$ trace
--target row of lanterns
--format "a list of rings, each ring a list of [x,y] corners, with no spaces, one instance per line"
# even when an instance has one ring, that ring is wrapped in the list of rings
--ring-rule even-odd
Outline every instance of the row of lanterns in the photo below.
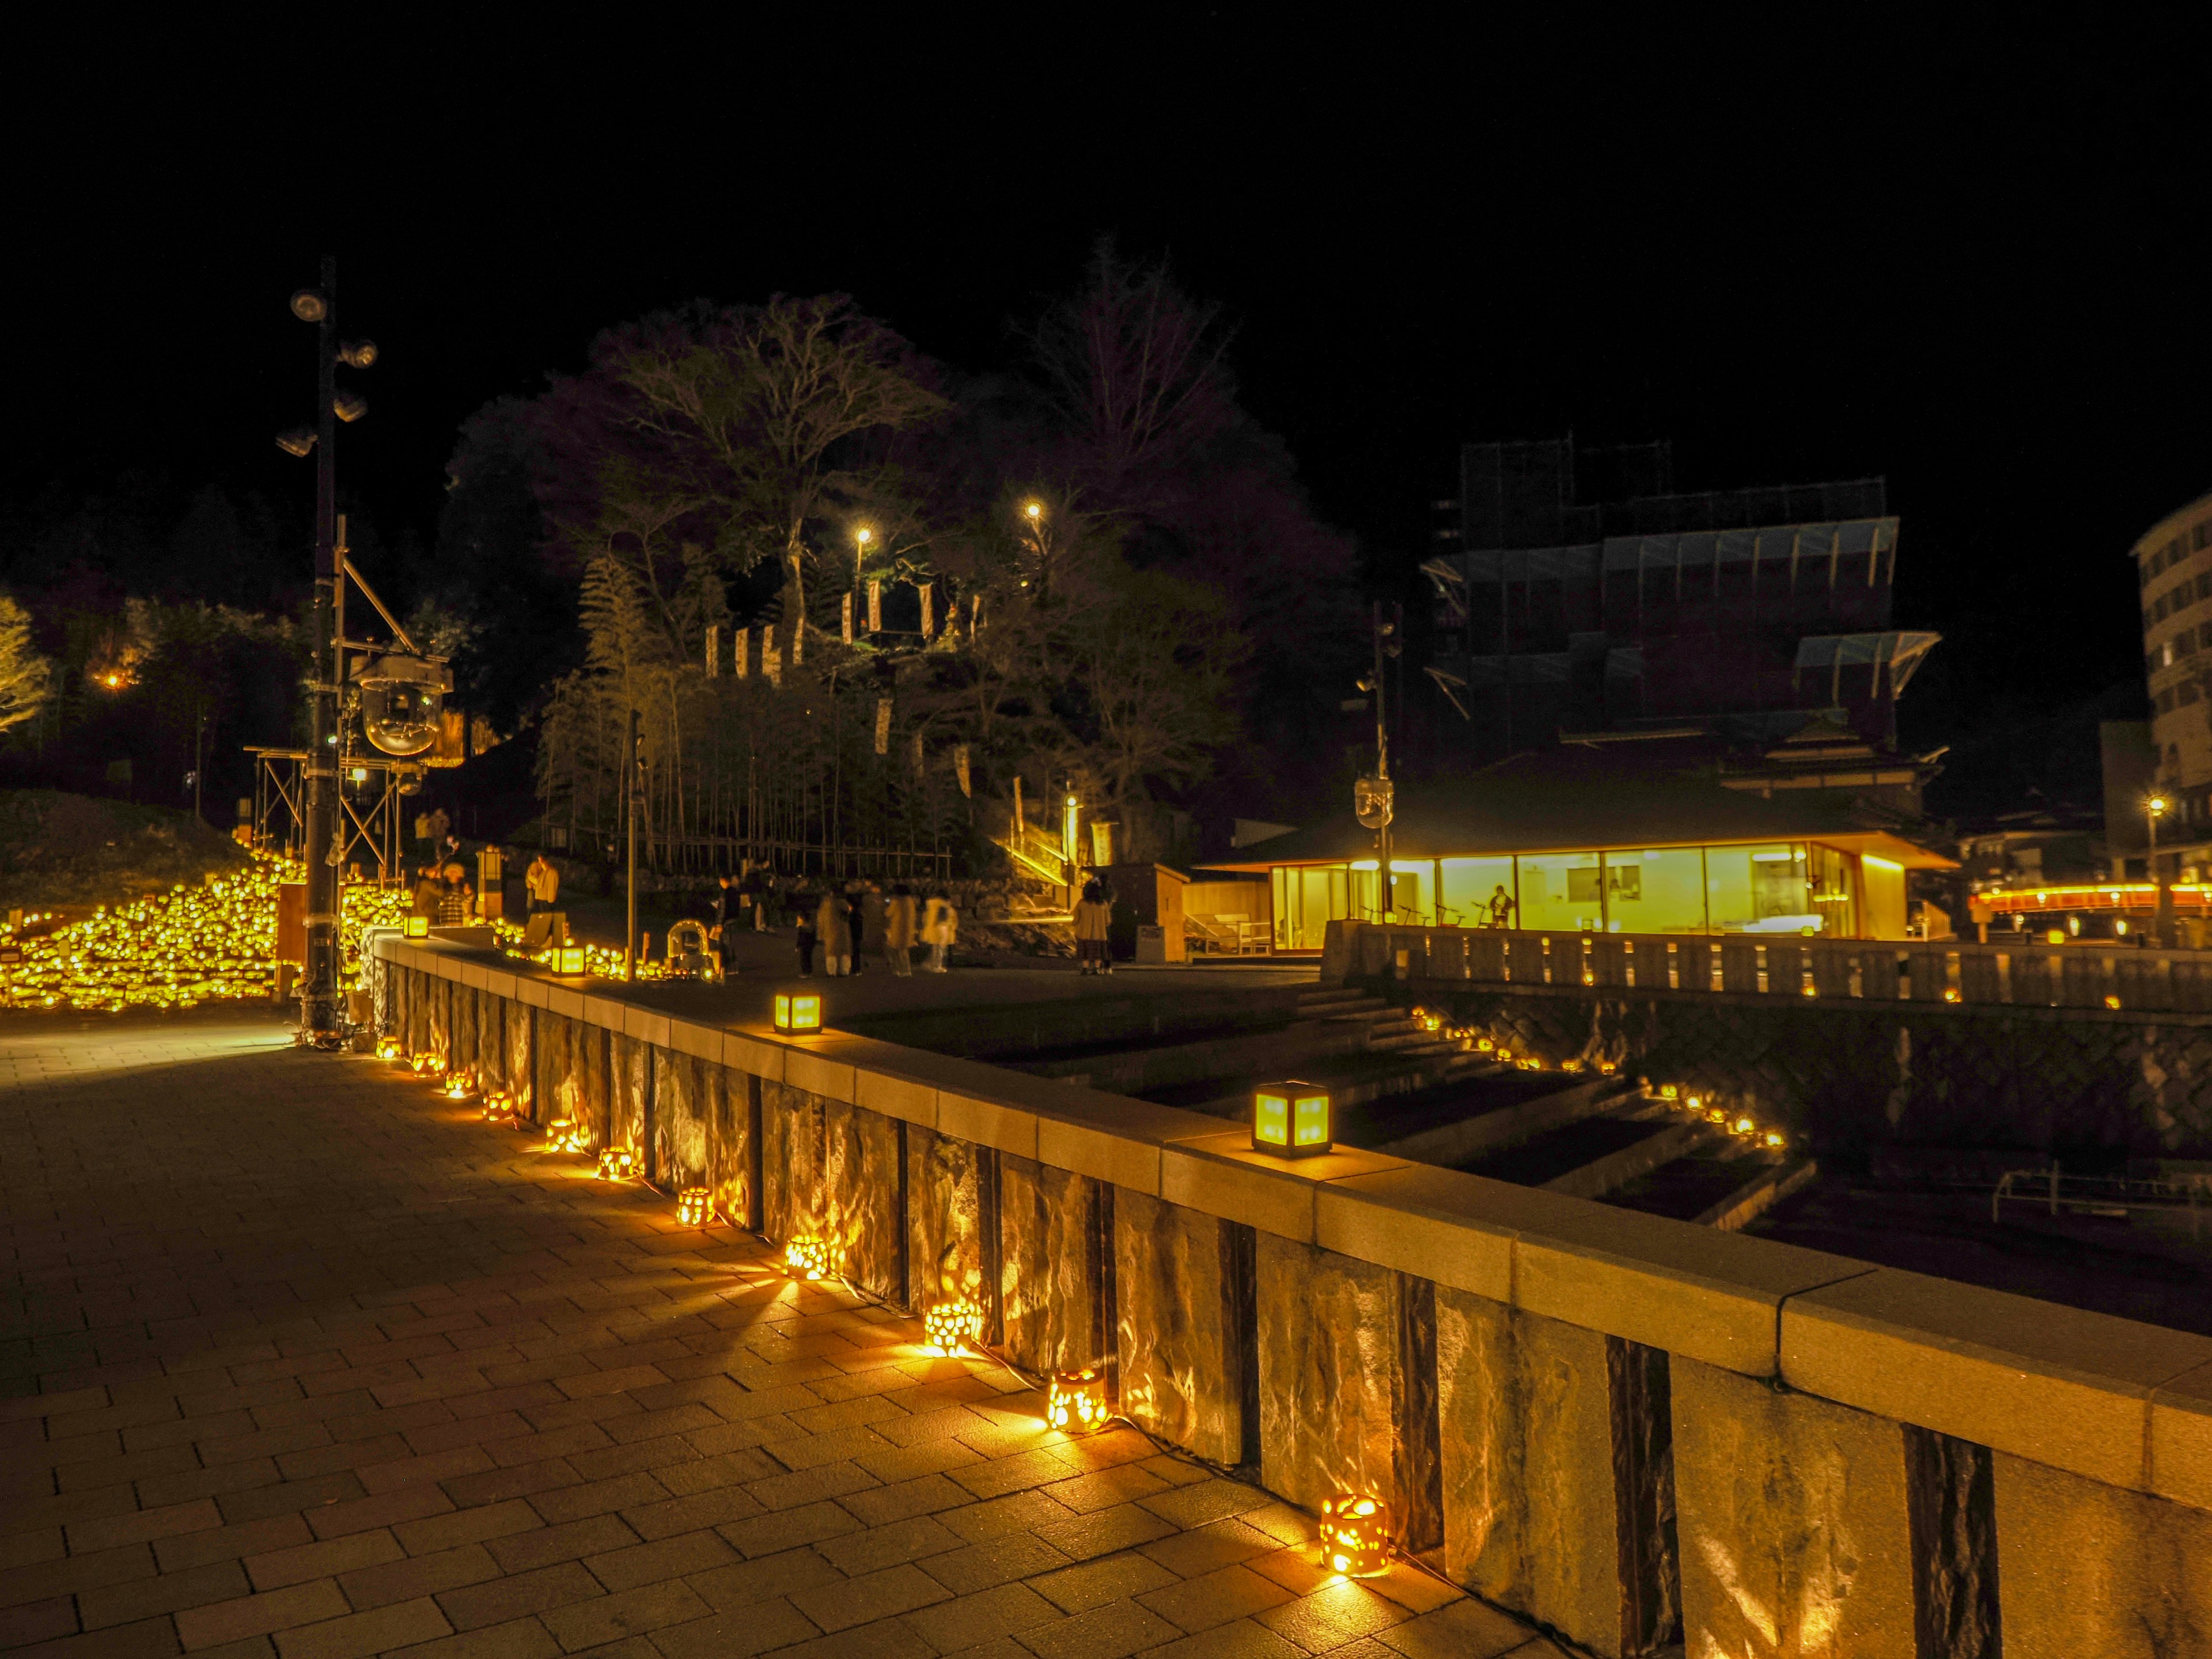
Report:
[[[1290,1080],[1261,1085],[1254,1091],[1250,1138],[1255,1150],[1293,1159],[1328,1152],[1334,1143],[1334,1099],[1322,1085]],[[1371,1577],[1388,1571],[1391,1552],[1391,1512],[1386,1501],[1371,1493],[1351,1493],[1325,1500],[1319,1524],[1322,1559],[1330,1571],[1350,1577]],[[1097,1364],[1055,1372],[1046,1382],[1044,1418],[1047,1427],[1073,1436],[1095,1433],[1113,1421],[1105,1368]],[[970,1298],[936,1300],[920,1311],[927,1346],[945,1358],[984,1353],[985,1310]],[[812,1233],[794,1235],[784,1243],[784,1268],[793,1280],[805,1285],[839,1277],[842,1262],[830,1238]],[[452,1073],[434,1054],[409,1057],[396,1039],[386,1038],[378,1047],[379,1056],[403,1064],[456,1100],[471,1097],[476,1091],[466,1073]],[[776,995],[775,1012],[777,1030],[802,1035],[820,1031],[821,997],[811,993]],[[677,1194],[676,1218],[684,1226],[702,1228],[717,1218],[712,1191],[705,1186],[687,1186]],[[638,1176],[638,1155],[630,1146],[610,1146],[599,1150],[595,1176],[622,1182]],[[548,1147],[555,1151],[588,1152],[587,1133],[572,1120],[561,1117],[548,1126]],[[506,1091],[493,1089],[482,1097],[484,1120],[523,1125]]]

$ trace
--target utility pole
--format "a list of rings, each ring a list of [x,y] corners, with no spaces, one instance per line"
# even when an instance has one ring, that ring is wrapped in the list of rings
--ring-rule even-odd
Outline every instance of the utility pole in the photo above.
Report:
[[[338,356],[335,256],[325,255],[321,262],[321,302],[318,323],[316,554],[313,617],[313,638],[310,752],[306,763],[306,964],[301,994],[301,1040],[319,1047],[334,1045],[340,1038],[339,997],[340,954],[336,836],[338,800],[338,674],[336,625],[340,577],[335,498],[336,368]]]
[[[639,939],[636,886],[638,820],[643,796],[643,763],[640,713],[633,708],[629,714],[629,741],[630,758],[626,793],[627,841],[626,926],[624,959],[624,978],[627,982],[635,978],[635,957]]]
[[[1371,628],[1374,659],[1370,676],[1359,681],[1359,689],[1372,696],[1377,759],[1375,774],[1358,779],[1355,786],[1355,811],[1359,823],[1378,832],[1379,913],[1387,921],[1395,911],[1395,873],[1392,867],[1390,825],[1395,815],[1395,787],[1389,775],[1386,659],[1399,656],[1402,647],[1397,638],[1402,611],[1386,623],[1380,600],[1371,605]]]

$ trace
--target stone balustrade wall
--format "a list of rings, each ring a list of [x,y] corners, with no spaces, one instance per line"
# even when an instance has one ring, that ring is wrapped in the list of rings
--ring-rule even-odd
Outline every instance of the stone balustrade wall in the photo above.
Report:
[[[508,1088],[541,1122],[559,1115],[641,1151],[656,1184],[714,1186],[726,1214],[778,1241],[807,1231],[832,1238],[854,1282],[914,1308],[957,1296],[984,1307],[990,1343],[1033,1370],[1108,1362],[1120,1411],[1153,1433],[1310,1505],[1335,1490],[1373,1490],[1393,1503],[1402,1541],[1459,1583],[1607,1656],[1686,1641],[1687,1652],[1924,1659],[2017,1654],[2212,1654],[2212,1340],[1352,1150],[1291,1164],[1260,1155],[1218,1120],[835,1031],[808,1039],[711,1025],[479,954],[373,936],[369,947],[385,1028]]]

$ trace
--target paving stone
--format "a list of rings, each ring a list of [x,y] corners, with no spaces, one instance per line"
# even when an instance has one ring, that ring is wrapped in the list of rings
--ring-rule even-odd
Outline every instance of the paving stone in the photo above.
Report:
[[[653,1646],[667,1659],[741,1659],[803,1643],[818,1634],[813,1624],[786,1601],[775,1600],[747,1607],[742,1613],[723,1613],[658,1629],[651,1636]]]
[[[585,1559],[585,1565],[611,1591],[619,1591],[738,1562],[738,1553],[714,1531],[700,1529]]]
[[[281,1659],[365,1659],[366,1656],[414,1645],[451,1634],[451,1627],[435,1602],[425,1597],[277,1633],[275,1638]]]
[[[449,1550],[407,1558],[338,1574],[339,1584],[355,1609],[364,1610],[481,1583],[501,1577],[503,1569],[481,1544],[468,1544]]]
[[[1018,1638],[1042,1659],[1120,1659],[1175,1639],[1180,1633],[1176,1627],[1134,1602],[1118,1601],[1023,1631]]]
[[[434,1596],[457,1632],[501,1623],[603,1595],[603,1587],[580,1563],[570,1561],[441,1593]]]
[[[1117,1554],[1036,1576],[1027,1582],[1066,1613],[1080,1613],[1116,1600],[1136,1599],[1146,1592],[1179,1582],[1173,1571],[1146,1556],[1133,1552]]]
[[[247,1557],[243,1564],[255,1589],[265,1591],[316,1578],[338,1576],[356,1569],[401,1559],[404,1551],[387,1530],[378,1529]]]
[[[952,1592],[911,1564],[888,1568],[839,1583],[796,1591],[789,1599],[820,1628],[830,1633],[951,1599]]]
[[[175,1623],[182,1647],[189,1652],[342,1616],[351,1610],[333,1581],[321,1580],[260,1595],[220,1601],[177,1613]]]
[[[1188,1632],[1194,1632],[1269,1609],[1293,1598],[1291,1590],[1240,1565],[1232,1565],[1137,1596],[1139,1602]]]
[[[678,1579],[648,1584],[542,1613],[539,1617],[566,1651],[575,1652],[707,1616],[712,1610],[690,1587]]]

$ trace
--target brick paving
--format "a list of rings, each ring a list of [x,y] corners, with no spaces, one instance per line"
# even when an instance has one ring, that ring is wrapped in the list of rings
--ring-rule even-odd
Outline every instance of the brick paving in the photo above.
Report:
[[[916,1322],[836,1290],[793,1285],[750,1236],[678,1227],[666,1197],[589,1179],[584,1158],[538,1152],[536,1139],[486,1127],[384,1066],[291,1051],[276,1017],[206,1011],[86,1022],[0,1015],[0,1228],[9,1280],[0,1340],[0,1648],[46,1659],[539,1659],[592,1652],[636,1659],[972,1654],[1002,1659],[1287,1659],[1328,1652],[1368,1659],[1531,1659],[1559,1650],[1522,1626],[1409,1568],[1358,1583],[1322,1573],[1304,1514],[1119,1429],[1074,1440],[1043,1430],[1036,1395],[1000,1366],[922,1351]]]

